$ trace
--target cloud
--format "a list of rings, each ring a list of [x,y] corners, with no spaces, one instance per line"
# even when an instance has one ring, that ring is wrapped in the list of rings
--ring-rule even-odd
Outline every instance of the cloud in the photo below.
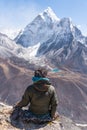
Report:
[[[21,29],[13,29],[5,28],[7,29],[3,29],[2,28],[1,33],[6,34],[9,38],[14,39],[18,34],[20,30]]]
[[[80,30],[81,26],[81,25],[77,25],[77,26]]]
[[[81,31],[84,36],[87,36],[87,25],[85,24],[80,24],[82,25],[77,25],[77,26]]]

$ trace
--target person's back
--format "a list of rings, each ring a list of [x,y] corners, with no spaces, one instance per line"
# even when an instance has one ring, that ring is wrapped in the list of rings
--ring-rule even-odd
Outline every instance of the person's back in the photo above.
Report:
[[[45,118],[45,121],[49,121],[53,119],[55,116],[55,114],[58,102],[57,96],[55,90],[55,88],[50,84],[52,83],[50,83],[48,78],[46,78],[47,72],[47,71],[43,69],[39,69],[35,71],[34,76],[32,79],[33,80],[33,84],[31,85],[26,89],[21,101],[14,107],[17,108],[21,108],[28,105],[29,103],[29,108],[28,113],[29,111],[28,116],[29,114],[28,119],[28,120],[32,120],[32,118],[36,120],[39,120],[39,116],[40,118],[40,122],[42,117],[43,122]],[[26,115],[25,113],[24,116]],[[30,115],[30,119],[29,117]]]

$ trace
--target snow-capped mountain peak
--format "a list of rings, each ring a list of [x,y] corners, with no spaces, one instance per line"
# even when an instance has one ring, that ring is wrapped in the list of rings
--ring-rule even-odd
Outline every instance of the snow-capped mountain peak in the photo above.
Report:
[[[50,7],[48,7],[48,8],[38,15],[31,23],[27,25],[21,33],[19,33],[19,34],[15,39],[16,43],[18,43],[24,46],[24,47],[28,47],[34,45],[36,45],[40,40],[40,43],[42,43],[47,40],[47,39],[53,35],[55,28],[57,22],[58,24],[59,20]]]
[[[40,13],[41,16],[47,20],[47,18],[50,18],[53,22],[58,21],[59,21],[59,19],[50,7],[47,7],[49,8],[45,9],[43,13]]]

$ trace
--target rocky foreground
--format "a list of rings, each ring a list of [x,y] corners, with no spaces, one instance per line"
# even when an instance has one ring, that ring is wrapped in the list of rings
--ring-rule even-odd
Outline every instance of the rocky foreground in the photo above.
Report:
[[[10,120],[10,115],[12,111],[12,106],[9,106],[2,103],[0,103],[0,130],[86,130],[87,128],[79,127],[71,120],[63,116],[59,116],[61,117],[59,118],[55,121],[45,124],[41,124],[27,123],[20,121],[22,120],[14,121]]]

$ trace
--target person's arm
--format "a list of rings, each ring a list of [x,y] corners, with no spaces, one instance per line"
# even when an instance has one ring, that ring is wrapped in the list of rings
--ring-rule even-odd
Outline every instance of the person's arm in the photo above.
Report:
[[[13,110],[11,116],[13,120],[17,120],[18,119],[20,114],[19,113],[21,112],[21,108],[25,106],[27,106],[30,101],[30,95],[29,97],[30,93],[29,95],[28,89],[26,89],[23,96],[21,101],[19,102],[14,106],[13,105]]]
[[[15,107],[17,107],[21,108],[28,105],[30,101],[30,95],[29,97],[28,87],[25,91],[23,96],[22,97],[21,101],[16,104]]]
[[[54,88],[51,99],[51,117],[54,118],[55,118],[55,114],[57,109],[58,102],[58,98],[56,93],[55,88]]]

